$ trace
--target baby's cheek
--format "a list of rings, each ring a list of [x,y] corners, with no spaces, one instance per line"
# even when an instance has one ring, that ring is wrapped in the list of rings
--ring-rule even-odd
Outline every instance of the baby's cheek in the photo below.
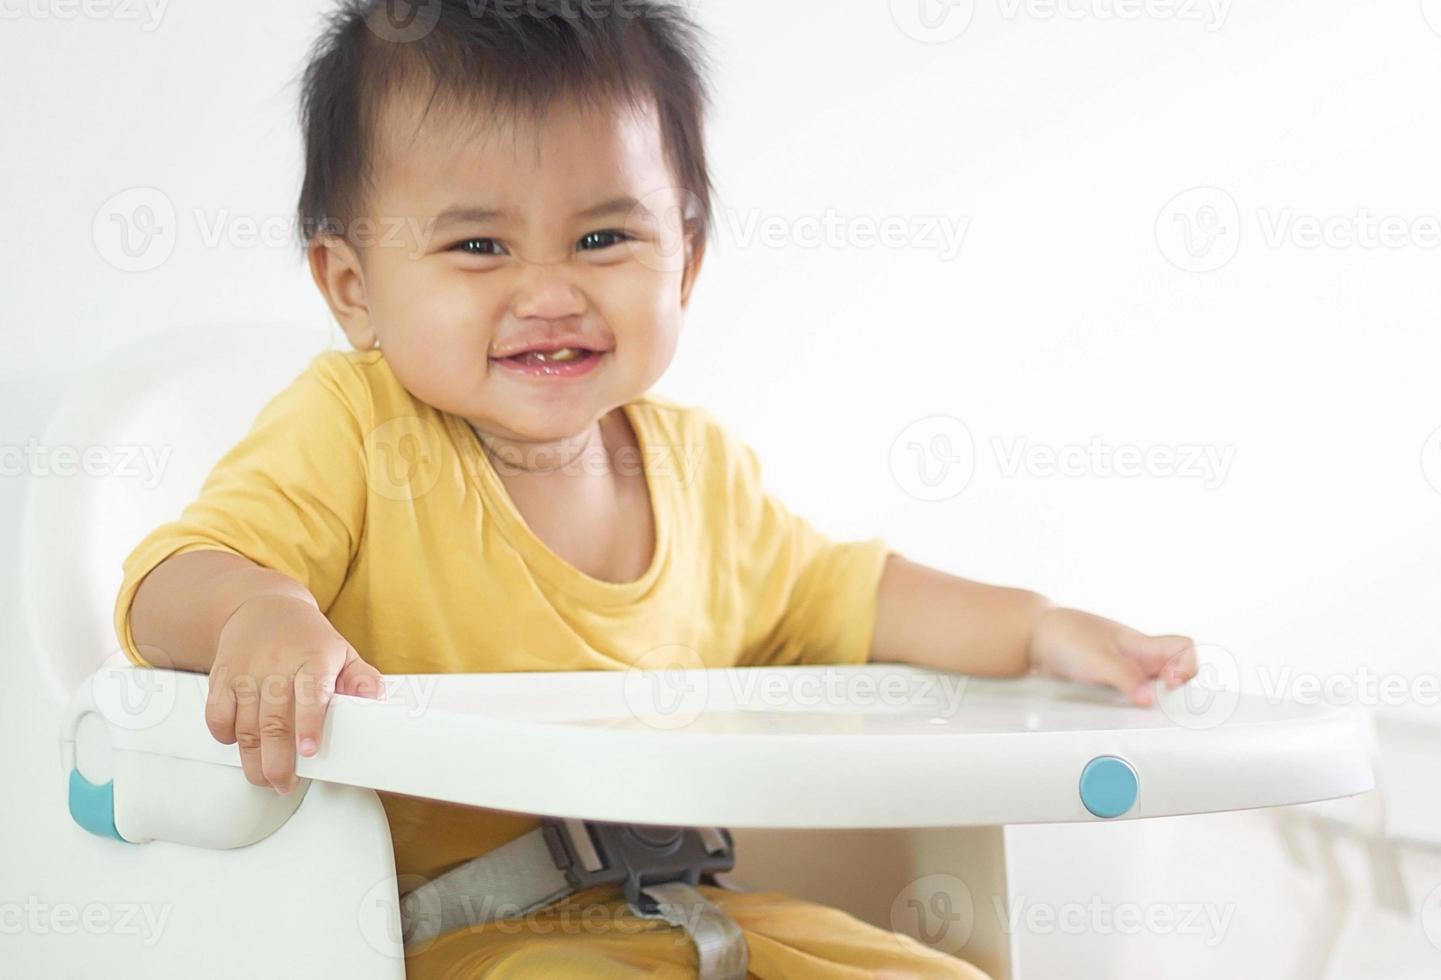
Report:
[[[673,310],[658,308],[650,311],[643,339],[638,341],[638,346],[642,346],[643,354],[639,361],[642,366],[643,384],[647,388],[658,380],[667,370],[677,351],[680,319]]]
[[[472,296],[470,290],[438,285],[434,288],[415,290],[403,302],[389,304],[388,314],[396,326],[395,332],[407,346],[419,348],[439,363],[450,361],[473,361],[472,354],[488,351],[497,314],[480,297]]]

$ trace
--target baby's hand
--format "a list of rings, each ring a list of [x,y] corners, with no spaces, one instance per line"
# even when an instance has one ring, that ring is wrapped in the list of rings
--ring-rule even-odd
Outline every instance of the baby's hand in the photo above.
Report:
[[[291,595],[263,595],[246,600],[230,617],[220,631],[214,664],[210,673],[210,692],[205,715],[210,734],[225,745],[238,742],[244,774],[253,785],[271,787],[285,795],[299,783],[295,775],[296,750],[308,757],[317,752],[325,713],[333,693],[379,698],[383,688],[382,675],[363,660],[315,606]]]
[[[1043,615],[1034,630],[1029,649],[1030,664],[1040,673],[1092,684],[1110,685],[1123,693],[1136,705],[1149,707],[1155,700],[1151,681],[1160,677],[1169,689],[1177,687],[1196,676],[1197,662],[1193,641],[1189,637],[1174,635],[1150,636],[1110,620],[1073,609],[1052,608]]]

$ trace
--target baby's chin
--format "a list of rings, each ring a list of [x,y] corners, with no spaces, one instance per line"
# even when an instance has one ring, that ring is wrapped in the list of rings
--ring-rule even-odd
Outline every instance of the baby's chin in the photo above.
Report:
[[[544,445],[553,444],[583,436],[621,403],[610,397],[574,397],[569,399],[490,399],[485,405],[454,412],[487,438],[501,444]]]

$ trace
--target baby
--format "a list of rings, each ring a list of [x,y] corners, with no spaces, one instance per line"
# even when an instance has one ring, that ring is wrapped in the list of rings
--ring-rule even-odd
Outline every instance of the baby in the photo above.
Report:
[[[831,542],[762,488],[758,457],[704,411],[647,394],[669,365],[707,246],[712,194],[702,133],[706,94],[698,30],[679,9],[655,0],[431,0],[400,22],[382,0],[346,0],[317,45],[302,85],[306,174],[298,208],[313,278],[354,350],[322,353],[262,410],[248,434],[221,459],[180,519],[155,529],[127,559],[115,622],[124,649],[135,663],[210,673],[207,726],[218,741],[237,744],[247,780],[285,794],[296,788],[295,755],[314,756],[331,694],[377,696],[382,674],[626,669],[658,650],[685,651],[691,667],[902,662],[973,675],[1008,677],[1035,672],[1115,687],[1139,707],[1195,675],[1193,644],[1184,636],[1152,636],[1020,590],[975,583],[908,561],[879,540]],[[756,894],[701,888],[745,930],[754,977],[980,976],[973,968],[827,908],[773,892]],[[686,975],[695,952],[662,923],[623,936],[472,928],[448,933],[407,959],[408,975]],[[539,818],[383,794],[401,882],[425,880],[534,829]],[[566,900],[608,904],[624,920],[616,888]]]

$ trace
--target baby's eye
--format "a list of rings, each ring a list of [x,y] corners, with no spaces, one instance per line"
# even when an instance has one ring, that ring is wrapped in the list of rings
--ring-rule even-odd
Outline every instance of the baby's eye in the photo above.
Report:
[[[504,248],[497,240],[489,238],[473,238],[458,243],[452,247],[451,251],[459,251],[469,255],[505,255]],[[472,249],[468,246],[479,246]]]
[[[631,236],[622,231],[610,230],[591,232],[583,237],[578,244],[582,250],[598,250],[607,248],[625,241],[631,240]]]

